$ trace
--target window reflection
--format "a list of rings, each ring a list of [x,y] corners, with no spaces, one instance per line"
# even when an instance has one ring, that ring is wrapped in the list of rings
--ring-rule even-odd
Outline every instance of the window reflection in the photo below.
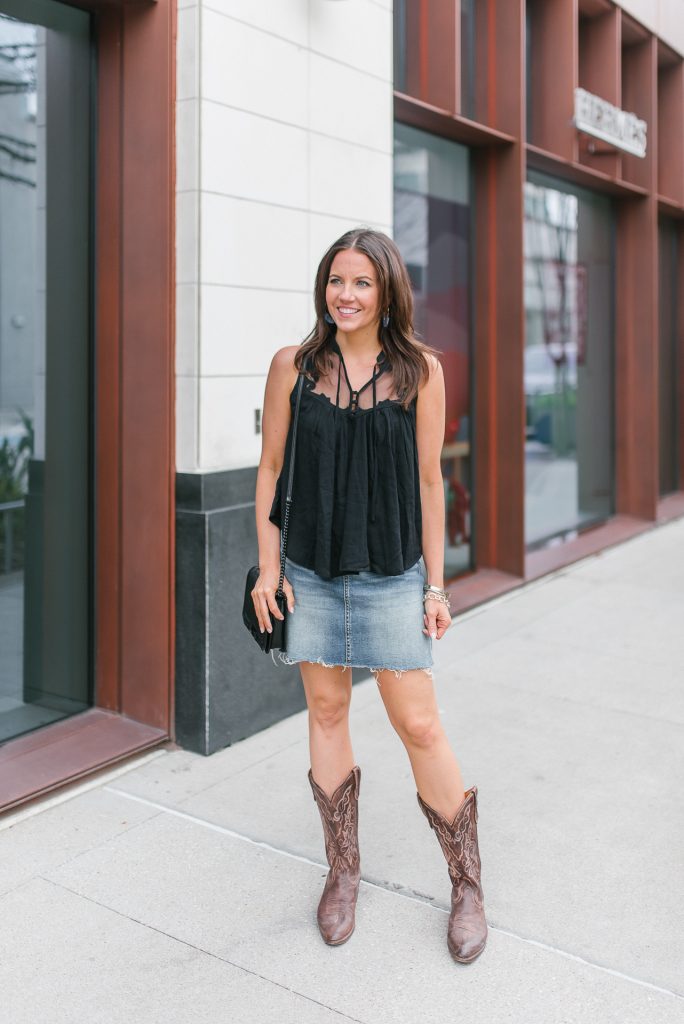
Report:
[[[612,381],[613,317],[612,308],[612,215],[610,201],[580,189],[567,189],[558,181],[553,186],[537,175],[525,184],[525,283],[526,339],[524,362],[524,383],[526,407],[525,533],[528,545],[533,545],[607,517],[613,509]]]
[[[89,544],[89,376],[90,166],[90,20],[87,14],[59,3],[39,4],[29,0],[21,7],[25,22],[5,14],[0,2],[0,743],[87,707],[90,699],[88,602]]]
[[[441,350],[446,390],[446,418],[442,462],[446,510],[445,574],[448,579],[470,568],[472,523],[473,519],[471,465],[469,280],[470,216],[469,154],[465,147],[397,123],[395,130],[394,236],[408,267],[414,291],[417,332],[431,345]]]

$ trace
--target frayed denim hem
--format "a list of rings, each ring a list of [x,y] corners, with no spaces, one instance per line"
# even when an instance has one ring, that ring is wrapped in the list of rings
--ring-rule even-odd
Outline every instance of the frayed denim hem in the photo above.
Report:
[[[342,668],[343,671],[349,668],[364,668],[371,672],[375,678],[378,685],[382,685],[379,676],[383,672],[393,672],[396,678],[401,678],[402,675],[410,671],[424,671],[432,680],[433,676],[433,671],[432,667],[417,666],[399,669],[388,667],[373,667],[365,665],[356,664],[352,665],[330,664],[325,662],[322,658],[314,659],[303,658],[299,659],[292,658],[284,651],[279,651],[278,656],[279,660],[286,664],[291,665],[305,661],[331,668]],[[273,659],[273,650],[271,654]]]

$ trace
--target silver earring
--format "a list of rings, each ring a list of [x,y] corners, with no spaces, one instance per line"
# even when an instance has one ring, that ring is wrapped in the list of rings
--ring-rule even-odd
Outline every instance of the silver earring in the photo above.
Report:
[[[387,311],[383,316],[382,319],[382,325],[385,329],[389,326],[390,320],[389,307]]]
[[[329,324],[333,324],[335,323],[334,319],[327,310],[324,314],[324,320]]]

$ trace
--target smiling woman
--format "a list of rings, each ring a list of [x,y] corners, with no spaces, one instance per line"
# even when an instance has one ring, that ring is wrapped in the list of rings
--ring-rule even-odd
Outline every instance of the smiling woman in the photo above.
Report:
[[[352,666],[365,667],[374,675],[390,719],[406,748],[416,783],[419,806],[440,838],[455,883],[447,942],[455,960],[468,963],[480,955],[487,937],[477,848],[475,787],[464,793],[459,767],[441,724],[432,682],[432,641],[441,639],[450,625],[449,599],[443,587],[444,507],[440,454],[444,435],[444,378],[435,351],[416,337],[413,326],[413,297],[407,269],[394,242],[382,232],[361,228],[346,233],[329,248],[319,263],[315,287],[316,324],[302,345],[279,349],[271,363],[264,402],[262,455],[257,476],[256,518],[259,547],[259,576],[251,593],[260,629],[272,631],[271,616],[284,620],[285,638],[279,656],[285,664],[299,664],[309,710],[310,782],[323,824],[330,870],[318,908],[318,926],[325,942],[334,946],[352,935],[360,876],[357,824],[360,767],[354,763],[348,720]],[[285,619],[275,599],[282,556],[286,561],[282,587],[290,613]],[[300,393],[296,456],[293,460],[295,391]],[[283,491],[293,467],[291,502]],[[304,374],[305,388],[297,389],[298,373]],[[287,550],[282,537],[287,516]]]

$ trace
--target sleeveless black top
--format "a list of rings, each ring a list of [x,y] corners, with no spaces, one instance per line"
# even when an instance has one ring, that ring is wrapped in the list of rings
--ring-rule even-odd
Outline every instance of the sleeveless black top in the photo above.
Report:
[[[386,575],[399,575],[417,562],[422,553],[421,536],[422,522],[416,434],[416,396],[405,411],[397,397],[386,352],[380,352],[371,378],[357,391],[353,391],[339,345],[332,333],[329,338],[330,371],[316,380],[305,375],[301,394],[287,551],[287,557],[327,579],[368,570]],[[284,459],[268,519],[281,529],[287,492],[297,381],[290,395],[291,421],[285,446]]]

